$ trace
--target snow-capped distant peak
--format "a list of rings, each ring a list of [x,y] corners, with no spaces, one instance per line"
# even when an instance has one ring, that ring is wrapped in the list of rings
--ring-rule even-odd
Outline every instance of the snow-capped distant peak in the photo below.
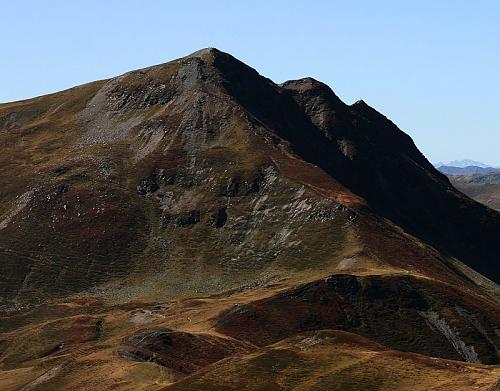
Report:
[[[439,162],[434,165],[437,167],[446,166],[463,168],[473,166],[477,167],[488,168],[492,166],[480,162],[469,159],[464,159],[462,160],[457,160],[451,161],[447,163]]]

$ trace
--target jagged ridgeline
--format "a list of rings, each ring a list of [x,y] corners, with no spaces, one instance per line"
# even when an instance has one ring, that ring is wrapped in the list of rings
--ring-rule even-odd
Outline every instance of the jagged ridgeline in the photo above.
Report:
[[[0,305],[2,312],[0,342],[2,369],[17,371],[5,376],[12,384],[77,389],[128,384],[118,389],[148,389],[184,379],[174,389],[233,389],[216,386],[220,370],[240,384],[254,373],[269,377],[268,390],[282,381],[264,373],[278,361],[280,374],[306,360],[330,360],[333,351],[348,350],[362,361],[367,349],[384,358],[371,380],[395,379],[382,370],[403,361],[418,372],[438,363],[423,355],[486,364],[500,363],[498,284],[500,280],[500,214],[464,196],[424,158],[408,135],[362,100],[347,106],[327,85],[310,78],[275,84],[232,56],[214,49],[205,49],[180,59],[42,97],[0,105]],[[461,365],[465,384],[490,381],[494,373],[485,367]],[[305,389],[329,389],[335,382],[303,383],[292,376],[290,382]],[[198,377],[188,377],[227,357],[238,355]],[[432,374],[443,381],[452,375],[446,371]],[[384,382],[393,391],[406,383]],[[158,368],[169,370],[155,384]],[[48,366],[54,371],[36,384]],[[303,367],[312,377],[319,369]],[[97,366],[90,377],[86,365]],[[343,388],[355,380],[345,377]],[[117,366],[130,372],[110,371]]]

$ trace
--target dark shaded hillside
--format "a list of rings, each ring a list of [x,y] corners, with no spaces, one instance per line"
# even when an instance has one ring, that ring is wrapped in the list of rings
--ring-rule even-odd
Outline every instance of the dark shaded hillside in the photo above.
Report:
[[[321,152],[311,154],[313,161],[354,192],[364,197],[375,210],[446,253],[458,258],[475,269],[498,282],[500,278],[500,249],[493,239],[500,234],[500,215],[487,209],[456,192],[446,177],[436,170],[417,149],[410,137],[399,130],[392,122],[362,101],[356,103],[349,107],[340,104],[334,94],[325,86],[318,87],[317,82],[307,79],[283,84],[311,119],[323,132],[326,137],[318,143]],[[318,95],[318,89],[328,92]]]
[[[339,329],[359,334],[390,348],[438,357],[493,364],[498,364],[500,360],[497,349],[500,339],[494,330],[500,321],[500,317],[495,312],[497,308],[495,302],[479,297],[469,297],[445,285],[430,284],[412,277],[398,276],[383,276],[357,277],[350,275],[336,275],[294,289],[263,300],[232,308],[219,316],[217,320],[217,329],[225,334],[263,346],[268,345],[305,331],[327,329]],[[473,314],[488,314],[487,318],[477,319]],[[476,324],[482,324],[480,340]]]
[[[495,281],[500,281],[500,243],[494,239],[500,234],[500,215],[465,197],[454,189],[447,178],[433,167],[417,149],[410,137],[397,128],[392,122],[362,101],[347,107],[326,85],[310,78],[287,82],[279,86],[262,78],[252,69],[224,53],[214,52],[215,58],[214,64],[225,78],[223,84],[229,92],[256,120],[256,124],[272,130],[291,145],[292,149],[303,158],[319,166],[353,192],[364,197],[377,212],[435,246],[441,251],[459,259]]]

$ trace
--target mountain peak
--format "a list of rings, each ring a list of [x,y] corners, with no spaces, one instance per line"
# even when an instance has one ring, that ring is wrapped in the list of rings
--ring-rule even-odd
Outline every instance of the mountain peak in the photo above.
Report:
[[[447,179],[434,168],[417,149],[410,137],[384,116],[361,100],[349,106],[345,105],[327,85],[311,77],[293,80],[277,85],[234,57],[215,48],[203,48],[185,57],[161,65],[130,72],[110,80],[94,83],[66,92],[44,97],[18,105],[6,105],[0,113],[0,129],[29,129],[35,124],[44,137],[57,137],[51,133],[59,126],[63,127],[66,149],[54,152],[47,171],[58,170],[55,166],[61,155],[74,156],[82,145],[96,145],[96,155],[104,153],[97,148],[112,144],[135,177],[125,183],[131,183],[138,178],[147,184],[152,173],[179,165],[176,175],[196,178],[221,162],[213,157],[223,152],[236,161],[247,160],[247,183],[262,175],[261,168],[269,164],[270,154],[292,153],[298,160],[321,168],[331,180],[344,187],[349,195],[337,193],[335,197],[345,199],[362,198],[377,213],[399,225],[412,234],[430,242],[436,247],[464,261],[489,277],[498,280],[500,266],[493,261],[498,253],[492,246],[499,220],[455,191]],[[26,166],[25,183],[32,183],[25,191],[42,185],[32,178],[31,172],[40,168]],[[483,217],[487,221],[473,240],[470,234],[470,227]],[[451,211],[470,205],[469,215],[462,219]],[[40,143],[35,132],[30,134],[34,148]],[[39,125],[40,117],[51,126],[46,129]],[[23,151],[12,147],[11,156],[18,156]],[[37,110],[26,110],[24,106],[35,105]],[[257,154],[266,148],[266,158]],[[13,182],[5,180],[4,185],[14,187]],[[471,239],[476,245],[462,245]],[[185,219],[190,221],[197,218],[195,214]],[[440,208],[444,204],[453,205],[446,209]],[[24,144],[9,141],[11,146]],[[128,144],[127,152],[119,149]],[[249,147],[259,146],[258,152]],[[123,179],[130,174],[121,172]],[[98,156],[110,160],[111,156]],[[5,205],[13,201],[6,198]],[[56,180],[50,176],[47,181]]]
[[[370,107],[363,99],[359,99],[361,100],[358,100],[351,105],[351,106],[360,107]]]
[[[382,114],[375,109],[364,101],[364,100],[361,99],[357,101],[350,105],[351,108],[360,113],[362,113],[369,114],[367,113],[383,116],[383,114]]]
[[[219,55],[223,54],[227,55],[227,53],[225,53],[213,47],[206,47],[208,48],[203,48],[196,51],[186,56],[185,58],[194,58],[192,57],[201,58],[205,58],[210,57],[212,58]]]
[[[324,83],[315,79],[311,77],[305,77],[300,79],[290,80],[286,81],[280,84],[281,87],[286,88],[294,88],[292,87],[306,89],[315,88],[330,89],[330,87]]]
[[[159,378],[168,389],[235,389],[251,375],[254,388],[277,388],[285,381],[290,389],[345,389],[357,382],[336,376],[327,384],[337,355],[351,356],[345,345],[366,337],[353,362],[366,362],[367,347],[376,347],[381,376],[392,373],[393,349],[421,354],[416,361],[444,367],[447,359],[499,364],[498,303],[491,294],[497,288],[466,265],[500,282],[500,215],[465,197],[421,155],[409,136],[363,101],[346,106],[327,85],[309,77],[277,85],[237,59],[214,48],[205,48],[179,59],[51,95],[0,106],[0,383],[12,389],[32,388],[86,390],[91,389],[116,390],[160,387]],[[202,379],[214,368],[214,384],[183,387],[182,382]],[[314,375],[296,376],[287,369],[301,366],[312,361]],[[343,350],[329,346],[341,328]],[[230,363],[244,379],[240,381],[223,368]],[[367,390],[381,385],[379,375],[370,384],[361,379]],[[456,378],[457,361],[452,361],[450,377]],[[317,346],[322,357],[306,356]],[[478,378],[480,366],[468,371]],[[435,378],[435,372],[426,372],[426,379]],[[274,368],[284,356],[287,364]],[[316,369],[324,365],[325,376]],[[292,383],[300,377],[307,383]]]
[[[335,93],[328,85],[311,77],[307,77],[299,79],[286,81],[278,86],[292,93],[293,96],[301,102],[304,98],[312,101],[307,105],[317,108],[324,106],[330,110],[336,111],[345,109],[346,105]]]

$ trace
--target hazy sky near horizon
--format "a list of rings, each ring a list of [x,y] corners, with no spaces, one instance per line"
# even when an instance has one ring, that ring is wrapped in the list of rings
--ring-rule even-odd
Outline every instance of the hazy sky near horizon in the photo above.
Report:
[[[500,0],[387,1],[289,1],[274,0],[241,2],[221,0],[213,2],[185,0],[177,2],[154,0],[146,1],[112,0],[60,1],[16,0],[2,3],[0,82],[0,102],[18,100],[53,92],[97,79],[112,77],[130,70],[168,61],[204,47],[214,47],[232,54],[276,82],[310,76],[327,83],[346,104],[362,99],[394,121],[400,128],[411,135],[422,152],[433,162],[469,158],[500,167]]]

